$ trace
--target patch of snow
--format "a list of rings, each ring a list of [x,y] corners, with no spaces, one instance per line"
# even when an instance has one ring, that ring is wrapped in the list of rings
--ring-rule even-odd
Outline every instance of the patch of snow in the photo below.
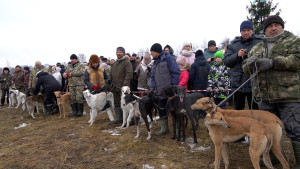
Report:
[[[107,132],[114,136],[120,136],[121,135],[118,130],[104,130],[101,132]]]
[[[22,128],[27,126],[30,125],[31,125],[31,123],[25,124],[27,123],[23,123],[21,124],[17,127],[14,127],[14,129]]]
[[[141,169],[154,169],[154,166],[150,166],[149,164],[143,164],[143,168]]]

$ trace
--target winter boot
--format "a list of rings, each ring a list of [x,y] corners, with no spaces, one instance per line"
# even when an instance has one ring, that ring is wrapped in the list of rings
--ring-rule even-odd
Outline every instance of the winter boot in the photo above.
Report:
[[[123,122],[123,112],[121,108],[122,107],[115,107],[115,109],[116,119],[110,122],[109,124],[119,124]]]
[[[72,105],[71,103],[72,113],[68,115],[69,117],[76,116],[78,111],[78,108],[77,103],[73,103]]]
[[[83,107],[84,109],[82,102],[80,105],[78,102],[78,111],[76,116],[79,117],[83,115]]]
[[[47,104],[45,107],[45,114],[49,115],[53,115],[54,114],[53,111],[53,105],[51,104]]]
[[[158,136],[167,135],[165,134],[169,133],[168,124],[168,119],[167,115],[161,118],[160,119],[161,130],[158,132],[156,132],[157,137]]]
[[[292,145],[295,157],[296,163],[296,165],[294,169],[300,169],[300,142],[294,141],[292,141]]]

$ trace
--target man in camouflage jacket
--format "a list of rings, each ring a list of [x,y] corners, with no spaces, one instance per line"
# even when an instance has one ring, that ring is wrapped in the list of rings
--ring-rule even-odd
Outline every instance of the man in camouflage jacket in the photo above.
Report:
[[[269,111],[277,115],[281,119],[285,126],[288,138],[291,138],[297,163],[297,167],[300,167],[300,76],[300,38],[287,31],[283,31],[284,25],[283,20],[278,16],[274,15],[267,18],[264,23],[264,30],[266,37],[263,42],[259,43],[253,47],[249,54],[251,57],[244,61],[243,65],[243,69],[246,74],[251,74],[259,70],[259,72],[255,79],[254,86],[254,92],[253,94],[257,100],[262,101],[258,108]]]
[[[35,85],[37,81],[37,76],[36,76],[39,71],[43,71],[46,70],[44,66],[42,65],[40,61],[36,61],[35,63],[35,67],[31,70],[29,78],[29,88],[35,88]]]
[[[0,81],[2,94],[1,99],[1,106],[3,106],[5,101],[5,95],[7,99],[7,106],[9,103],[9,88],[11,85],[11,83],[12,75],[9,73],[10,71],[8,67],[6,67],[3,70],[3,72],[0,76]]]
[[[71,101],[72,113],[68,115],[70,116],[78,116],[76,117],[82,116],[83,112],[83,100],[84,80],[84,76],[85,66],[81,63],[78,61],[78,57],[74,54],[73,53],[70,57],[71,63],[66,69],[65,73],[63,75],[64,78],[68,78],[69,84],[69,89],[71,97]]]

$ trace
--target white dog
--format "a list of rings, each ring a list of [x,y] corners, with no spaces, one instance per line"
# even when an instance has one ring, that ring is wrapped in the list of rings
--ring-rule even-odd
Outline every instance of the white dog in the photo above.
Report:
[[[16,99],[17,106],[15,107],[18,108],[21,104],[25,102],[26,96],[26,95],[18,90],[11,89],[10,92],[11,94],[10,95],[15,98],[10,98],[10,100],[14,100],[14,101],[11,102],[15,102]],[[11,104],[9,105],[11,106],[15,105],[13,104],[15,103]]]
[[[135,109],[138,109],[138,104],[136,105],[134,105],[131,103],[126,104],[125,102],[125,98],[126,94],[130,94],[130,92],[131,92],[129,87],[127,86],[123,86],[121,89],[121,108],[123,112],[123,122],[121,128],[125,127],[125,123],[126,124],[126,128],[130,127],[129,126],[130,121],[131,121],[135,114]]]
[[[96,94],[91,94],[89,90],[88,89],[84,91],[83,94],[89,107],[90,107],[90,119],[88,122],[91,126],[93,123],[97,115],[97,110],[102,110],[108,101],[110,107],[106,109],[106,111],[111,122],[112,120],[113,122],[114,118],[111,112],[114,112],[114,100],[112,91],[107,93],[103,92]]]
[[[9,88],[9,104],[8,108],[12,108],[13,107],[16,105],[17,105],[17,100],[16,91],[19,91],[13,88]]]

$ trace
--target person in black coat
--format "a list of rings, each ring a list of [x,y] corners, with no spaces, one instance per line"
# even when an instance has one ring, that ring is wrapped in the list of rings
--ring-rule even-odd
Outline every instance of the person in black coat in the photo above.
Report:
[[[50,115],[58,113],[59,110],[57,105],[56,102],[56,97],[54,93],[54,91],[61,91],[61,87],[58,81],[51,75],[46,72],[41,71],[37,73],[37,78],[38,78],[33,94],[36,95],[38,94],[41,88],[42,88],[43,92],[45,107],[45,114],[49,114]]]
[[[236,37],[227,48],[227,51],[225,52],[224,63],[227,67],[231,68],[230,72],[231,74],[231,87],[232,91],[236,90],[239,87],[250,77],[244,73],[242,67],[242,62],[248,57],[247,53],[248,54],[253,46],[262,41],[262,38],[254,35],[253,32],[253,26],[252,22],[248,21],[243,21],[240,26],[240,30],[241,36]],[[247,98],[249,109],[253,108],[254,109],[258,109],[258,105],[254,102],[251,107],[252,99],[252,92],[251,81],[250,81],[240,89],[234,95],[234,102],[236,110],[243,110],[245,105],[245,97]]]
[[[191,85],[191,89],[194,90],[206,90],[208,86],[208,76],[210,69],[210,67],[205,58],[202,50],[197,50],[195,54],[196,59],[195,60],[193,64],[191,65],[191,69],[189,75],[189,82]],[[200,92],[204,94],[204,96],[208,96],[206,92]]]

